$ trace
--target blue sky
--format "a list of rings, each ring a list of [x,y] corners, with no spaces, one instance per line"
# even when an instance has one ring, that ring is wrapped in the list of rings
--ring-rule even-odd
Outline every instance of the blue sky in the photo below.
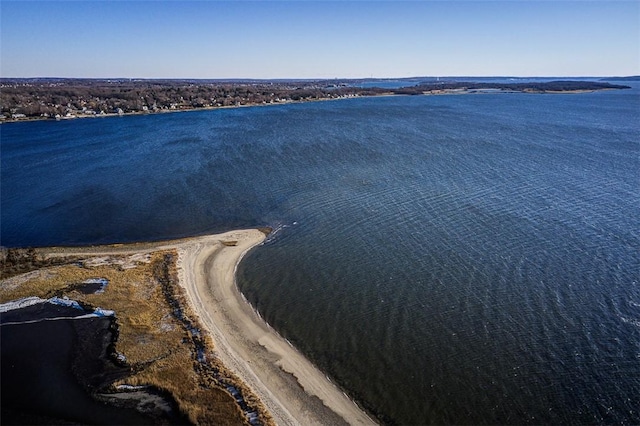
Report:
[[[0,74],[5,77],[266,78],[331,78],[492,75],[527,76],[595,76],[640,74],[640,2],[634,1],[263,1],[26,1],[1,0],[0,5]]]

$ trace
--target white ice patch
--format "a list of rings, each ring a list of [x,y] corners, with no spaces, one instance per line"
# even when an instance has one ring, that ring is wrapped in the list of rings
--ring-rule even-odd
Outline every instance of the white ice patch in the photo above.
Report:
[[[118,390],[123,390],[132,391],[143,390],[148,388],[148,386],[138,386],[123,384],[119,385],[117,385],[116,388]]]
[[[62,298],[54,297],[52,298],[47,300],[46,302],[50,303],[55,305],[64,306],[80,310],[84,310],[77,301],[72,300],[67,298],[68,297]]]
[[[19,299],[2,304],[0,304],[0,313],[2,313],[18,309],[24,308],[38,304],[47,303],[48,300],[37,297],[26,297],[28,298]]]
[[[60,306],[64,306],[83,311],[86,311],[78,302],[67,298],[61,298],[55,297],[48,299],[43,299],[35,296],[15,300],[0,305],[0,313],[5,313],[14,310],[26,308],[30,306],[47,303]],[[102,317],[115,316],[115,311],[103,309],[98,307],[93,312],[89,312],[85,315],[78,316],[73,318],[77,319],[95,317]],[[57,318],[45,318],[42,320],[52,320]],[[67,317],[61,317],[57,319],[72,319]]]
[[[111,310],[108,310],[97,307],[94,311],[94,315],[97,316],[101,317],[114,316],[115,314],[115,312]]]
[[[100,288],[93,293],[95,294],[101,294],[105,292],[105,289],[108,284],[108,280],[104,278],[92,278],[86,280],[81,283],[84,284],[100,284]]]

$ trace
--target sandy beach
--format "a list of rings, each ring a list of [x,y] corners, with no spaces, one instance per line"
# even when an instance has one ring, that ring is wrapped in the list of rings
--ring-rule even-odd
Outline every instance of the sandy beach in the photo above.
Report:
[[[264,240],[266,235],[257,230],[241,230],[218,235],[194,238],[177,246],[180,256],[178,263],[181,284],[186,290],[193,309],[199,316],[202,323],[211,334],[215,345],[215,352],[225,366],[235,372],[260,398],[279,425],[320,424],[376,424],[321,372],[260,318],[238,290],[235,281],[235,271],[244,254]],[[223,245],[221,241],[238,241],[236,246]]]
[[[377,424],[307,359],[263,320],[241,294],[236,284],[236,268],[245,254],[265,240],[266,235],[258,229],[249,229],[164,242],[127,244],[81,248],[64,248],[44,249],[48,256],[100,255],[131,254],[141,255],[160,250],[177,250],[179,256],[177,261],[179,285],[184,288],[189,304],[199,318],[201,324],[210,334],[214,343],[214,353],[224,366],[236,374],[259,398],[278,425],[344,424],[359,425]]]

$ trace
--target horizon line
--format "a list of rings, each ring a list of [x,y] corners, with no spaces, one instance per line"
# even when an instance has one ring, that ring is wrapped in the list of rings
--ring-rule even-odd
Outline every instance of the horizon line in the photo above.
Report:
[[[288,77],[263,78],[245,77],[217,77],[213,78],[201,77],[79,77],[41,76],[19,77],[10,77],[0,76],[0,80],[33,80],[37,79],[48,80],[142,80],[150,81],[154,80],[159,81],[192,81],[196,80],[207,81],[319,81],[352,80],[399,80],[422,79],[453,78],[515,78],[519,79],[542,78],[623,78],[640,77],[640,74],[634,75],[521,75],[470,75],[439,75],[384,77],[308,77],[304,78]]]

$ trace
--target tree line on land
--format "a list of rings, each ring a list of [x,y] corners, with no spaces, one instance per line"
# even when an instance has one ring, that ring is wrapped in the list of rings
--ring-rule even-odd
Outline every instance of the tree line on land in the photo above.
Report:
[[[359,80],[331,80],[298,82],[290,81],[233,81],[229,82],[198,80],[108,80],[86,79],[0,79],[0,119],[52,118],[85,115],[119,114],[247,105],[254,105],[296,101],[304,101],[385,94],[412,95],[457,90],[468,91],[492,89],[522,92],[553,92],[628,88],[623,86],[600,82],[576,81],[564,81],[517,83],[489,83],[448,81],[438,82],[418,82],[411,86],[389,89],[374,87],[361,88]]]
[[[64,116],[68,114],[92,114],[129,113],[147,111],[173,110],[248,105],[294,101],[328,99],[352,95],[376,94],[376,90],[344,87],[329,87],[325,84],[307,83],[204,83],[181,81],[156,81],[152,80],[132,81],[90,80],[44,80],[3,80],[0,85],[0,112],[7,118],[20,114],[29,117],[47,117]]]
[[[40,268],[62,264],[69,260],[54,257],[46,258],[34,248],[10,248],[0,247],[0,279],[3,279]]]
[[[437,90],[441,91],[462,90],[470,91],[479,90],[498,90],[518,92],[533,92],[537,93],[556,92],[590,91],[612,89],[622,89],[631,88],[628,86],[616,85],[605,82],[570,80],[558,80],[560,81],[537,82],[513,83],[479,82],[457,82],[455,81],[447,82],[419,84],[414,86],[395,90],[395,94],[417,94]]]

